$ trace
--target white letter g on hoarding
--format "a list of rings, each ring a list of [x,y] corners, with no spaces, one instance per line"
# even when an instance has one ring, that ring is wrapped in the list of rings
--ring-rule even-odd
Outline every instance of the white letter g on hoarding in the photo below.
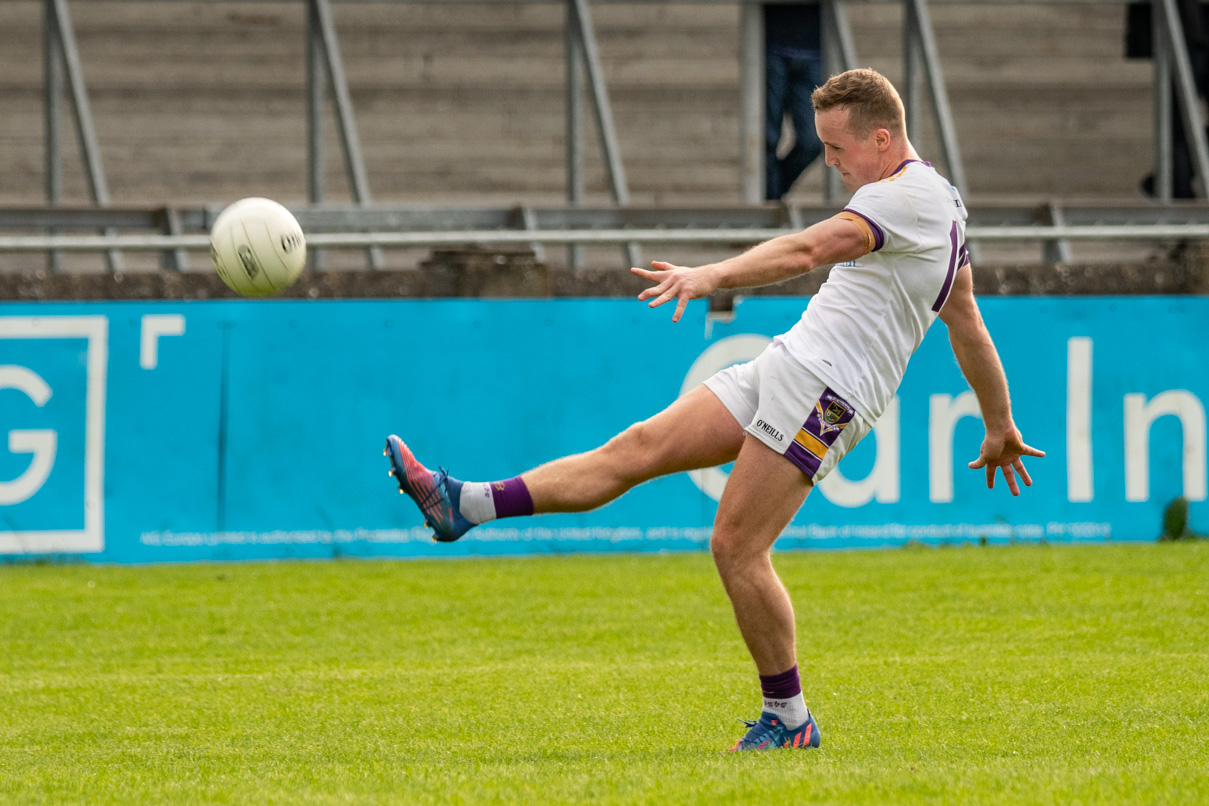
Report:
[[[18,477],[10,481],[0,481],[0,506],[17,504],[33,496],[45,483],[53,467],[57,448],[57,432],[50,429],[11,430],[8,435],[8,449],[13,453],[30,453],[33,457],[28,468]],[[27,368],[13,365],[0,366],[0,389],[15,389],[25,394],[40,408],[51,398],[51,389],[42,377]]]

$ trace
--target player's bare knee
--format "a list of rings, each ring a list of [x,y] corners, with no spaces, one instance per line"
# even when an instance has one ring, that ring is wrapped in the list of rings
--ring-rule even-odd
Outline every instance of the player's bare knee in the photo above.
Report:
[[[715,564],[721,572],[725,573],[726,571],[740,566],[745,562],[748,549],[740,533],[735,530],[716,525],[710,540],[710,548]]]
[[[751,523],[743,523],[737,515],[730,516],[725,512],[720,512],[715,520],[710,542],[711,553],[718,569],[724,576],[729,572],[740,573],[754,565],[768,562],[771,546],[760,540]]]
[[[618,474],[627,480],[636,483],[647,480],[654,474],[653,469],[659,465],[662,448],[660,441],[647,420],[632,425],[608,441],[603,449],[616,466]]]

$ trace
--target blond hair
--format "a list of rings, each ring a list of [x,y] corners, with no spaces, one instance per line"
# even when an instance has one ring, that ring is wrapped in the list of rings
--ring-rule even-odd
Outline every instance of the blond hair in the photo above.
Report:
[[[897,92],[889,80],[875,70],[864,68],[847,71],[831,77],[826,83],[814,90],[811,99],[816,112],[845,108],[849,110],[848,129],[854,136],[867,137],[874,129],[883,128],[895,136],[905,136],[905,116],[903,104]]]

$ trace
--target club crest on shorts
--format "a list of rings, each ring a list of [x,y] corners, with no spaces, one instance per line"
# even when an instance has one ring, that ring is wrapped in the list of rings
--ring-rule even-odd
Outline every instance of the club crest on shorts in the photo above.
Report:
[[[816,433],[821,436],[829,434],[837,434],[844,429],[853,416],[854,411],[849,404],[828,388],[824,394],[815,404],[815,411],[811,418],[815,425]]]
[[[829,450],[855,415],[854,409],[828,387],[814,405],[813,409],[787,449],[784,455],[804,472],[807,478],[813,480]]]

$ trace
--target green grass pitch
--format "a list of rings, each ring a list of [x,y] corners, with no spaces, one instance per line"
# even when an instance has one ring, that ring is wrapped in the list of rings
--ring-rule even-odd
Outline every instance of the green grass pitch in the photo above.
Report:
[[[142,567],[0,565],[0,803],[15,803],[625,803],[1209,803],[1209,543],[1161,545],[1043,546],[781,553],[774,560],[795,600],[805,689],[824,736],[821,750],[724,755],[760,706],[755,676],[708,555],[587,556],[451,561],[353,561]]]

